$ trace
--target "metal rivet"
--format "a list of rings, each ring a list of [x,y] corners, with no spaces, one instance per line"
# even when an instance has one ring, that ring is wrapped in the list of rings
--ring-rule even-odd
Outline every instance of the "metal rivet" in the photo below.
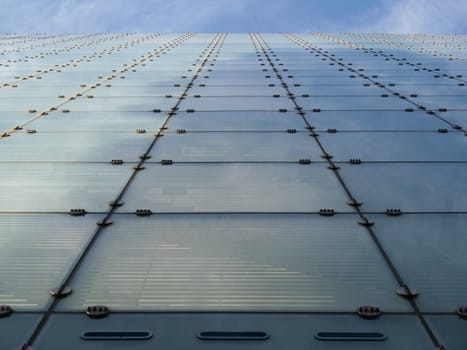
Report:
[[[67,286],[62,286],[64,287],[59,287],[55,288],[50,291],[50,295],[51,295],[58,298],[65,297],[71,294],[72,293],[72,289],[71,288]]]

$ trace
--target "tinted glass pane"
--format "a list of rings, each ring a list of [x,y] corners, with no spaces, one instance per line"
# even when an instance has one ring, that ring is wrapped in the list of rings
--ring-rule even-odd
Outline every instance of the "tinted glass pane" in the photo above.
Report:
[[[153,131],[160,128],[167,117],[167,113],[157,113],[138,111],[139,112],[123,111],[94,111],[90,112],[78,111],[71,111],[68,113],[51,113],[45,118],[38,119],[27,125],[27,128],[36,129],[39,131],[104,131],[113,132],[117,131],[122,132],[132,132],[139,128],[145,129],[148,131]]]
[[[290,99],[283,98],[263,97],[227,97],[223,98],[219,97],[202,97],[200,98],[192,98],[184,100],[180,105],[180,109],[193,109],[202,111],[231,110],[257,110],[276,111],[281,108],[285,108],[293,111],[295,107]]]
[[[65,215],[0,214],[0,278],[1,282],[0,305],[8,305],[17,310],[43,310],[52,300],[49,294],[50,290],[60,285],[72,262],[77,256],[85,243],[95,229],[98,218],[96,215],[88,215],[84,217],[73,217]]]
[[[465,323],[466,321],[454,316],[429,316],[428,319],[430,324],[434,329],[435,333],[439,336],[443,345],[448,349],[462,349],[467,343],[467,334],[465,331]]]
[[[297,98],[297,104],[307,110],[309,109],[318,108],[326,110],[401,110],[414,106],[403,100],[390,97],[386,98],[379,96],[361,96],[357,97],[355,96],[351,97],[331,96],[313,96],[309,98]]]
[[[97,243],[87,265],[82,267],[74,284],[75,293],[64,301],[64,309],[81,309],[88,305],[105,304],[114,309],[161,310],[337,310],[353,311],[356,306],[365,304],[378,305],[387,310],[401,310],[409,307],[394,293],[395,281],[370,238],[357,223],[357,217],[344,215],[336,218],[323,218],[319,216],[264,216],[172,215],[147,218],[117,215],[110,232]]]
[[[375,229],[381,241],[408,284],[420,292],[417,302],[420,308],[425,312],[436,311],[440,312],[453,311],[465,303],[465,296],[467,292],[467,258],[464,253],[464,248],[467,243],[467,238],[465,234],[465,227],[467,223],[467,214],[433,214],[431,215],[404,215],[394,218],[374,214],[373,218],[376,223]]]
[[[151,111],[157,108],[166,111],[174,107],[177,102],[176,98],[146,97],[136,97],[114,98],[109,97],[107,98],[101,97],[103,98],[97,98],[91,99],[92,103],[90,103],[88,99],[83,98],[70,102],[67,106],[70,110],[79,111]]]
[[[231,131],[257,131],[261,130],[270,131],[283,131],[291,128],[300,131],[305,130],[306,125],[302,118],[292,111],[281,113],[277,111],[263,112],[259,111],[253,112],[240,111],[236,112],[232,111],[218,111],[214,112],[202,111],[198,111],[194,113],[189,113],[181,112],[171,119],[169,126],[169,130],[184,129],[194,131],[220,131],[224,130]]]
[[[338,130],[428,130],[433,131],[442,128],[449,127],[446,123],[434,117],[428,117],[425,113],[416,111],[412,112],[398,111],[323,111],[316,113],[308,111],[306,117],[310,124],[314,126],[318,130],[326,130],[330,128],[334,128]]]
[[[148,164],[145,170],[139,173],[128,192],[124,195],[125,206],[120,209],[127,211],[134,211],[142,208],[146,208],[159,212],[198,212],[202,211],[215,212],[224,211],[231,212],[282,211],[291,212],[316,211],[322,208],[333,208],[340,211],[349,211],[345,195],[335,176],[322,164],[300,165],[297,160],[297,164],[221,164],[199,165],[176,164],[169,166],[153,164]]]
[[[333,155],[336,161],[347,161],[352,158],[358,158],[362,160],[375,161],[467,161],[467,138],[460,133],[456,132],[445,134],[434,132],[427,133],[409,132],[373,132],[375,133],[366,132],[338,133],[334,134],[320,133],[320,139],[324,148],[327,152]]]
[[[452,111],[450,110],[446,113],[441,113],[442,117],[451,122],[455,124],[457,124],[461,125],[464,129],[464,131],[467,127],[467,113],[464,111]]]
[[[350,190],[356,198],[364,202],[363,208],[368,211],[384,211],[389,208],[399,208],[403,211],[439,211],[443,212],[458,211],[467,211],[467,199],[464,195],[467,191],[467,185],[464,179],[467,175],[467,165],[463,164],[377,164],[341,165],[343,180],[349,184]]]
[[[292,161],[308,158],[319,160],[322,153],[314,139],[305,132],[292,134],[284,132],[280,133],[245,133],[241,132],[231,133],[206,133],[166,134],[160,141],[158,140],[151,152],[152,158],[157,161],[164,159],[170,159],[181,162],[198,161]]]
[[[39,321],[40,315],[22,315],[14,314],[7,318],[2,320],[0,330],[0,345],[5,349],[14,349],[20,346],[26,342],[28,338],[32,333],[35,326]]]
[[[113,200],[128,180],[133,170],[130,165],[90,164],[31,164],[10,164],[2,163],[0,167],[0,210],[5,211],[68,211],[72,208],[82,208],[88,211],[107,211],[109,201]]]
[[[2,146],[2,152],[0,155],[0,162],[24,161],[33,162],[38,160],[43,161],[69,161],[73,162],[88,161],[109,162],[113,159],[120,159],[126,161],[135,162],[140,161],[138,157],[144,153],[148,148],[152,141],[154,136],[150,134],[122,133],[87,133],[83,132],[79,133],[45,133],[28,134],[23,132],[15,134],[3,141]]]

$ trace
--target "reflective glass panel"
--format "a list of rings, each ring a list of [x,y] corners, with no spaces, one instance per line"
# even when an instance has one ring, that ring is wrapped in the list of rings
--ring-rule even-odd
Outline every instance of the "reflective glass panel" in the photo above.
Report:
[[[80,163],[70,164],[28,163],[8,164],[4,163],[0,165],[0,211],[68,211],[72,208],[82,208],[88,211],[108,211],[108,201],[114,200],[129,178],[133,170],[130,165],[92,164],[84,164]]]
[[[96,228],[97,215],[88,215],[75,218],[65,214],[0,214],[0,305],[8,305],[15,310],[44,310],[52,300],[49,292],[61,284],[73,261],[77,257],[83,246]]]
[[[306,117],[310,124],[314,126],[318,130],[326,130],[330,128],[334,128],[338,130],[427,130],[434,131],[438,129],[448,127],[447,123],[433,116],[430,116],[423,112],[413,111],[415,112],[395,111],[323,111],[316,113],[307,110]]]
[[[218,132],[214,133],[200,132],[190,132],[183,134],[166,133],[164,137],[157,141],[151,152],[152,160],[170,159],[181,162],[216,161],[220,162],[231,161],[295,161],[299,159],[310,159],[319,160],[322,153],[314,139],[305,132],[299,133],[288,133],[284,131],[280,133],[264,132]]]
[[[169,126],[169,130],[184,129],[194,131],[284,131],[290,128],[299,131],[305,130],[306,125],[303,119],[294,112],[290,111],[283,113],[276,111],[263,112],[259,111],[210,111],[197,111],[193,113],[180,112],[170,120]]]
[[[398,208],[404,211],[423,211],[436,212],[467,211],[467,184],[464,180],[467,176],[467,164],[440,164],[432,163],[418,164],[414,163],[400,164],[381,164],[341,165],[343,179],[349,186],[351,192],[358,200],[363,201],[363,208],[367,211],[384,211],[390,208]]]
[[[94,162],[109,162],[113,159],[118,159],[126,161],[135,162],[139,161],[139,156],[146,152],[154,137],[153,135],[147,133],[143,134],[129,133],[78,132],[60,133],[41,133],[29,134],[24,133],[17,133],[2,141],[2,153],[0,153],[0,162],[15,162],[58,161],[81,162],[91,161]]]
[[[320,134],[320,141],[327,152],[333,155],[336,161],[347,161],[352,158],[358,158],[365,161],[467,161],[467,138],[458,132],[454,132],[446,134],[434,132],[339,132],[335,134],[323,133]]]
[[[409,306],[394,293],[397,284],[371,239],[357,223],[357,216],[344,215],[334,218],[299,215],[229,215],[163,215],[147,218],[116,214],[111,230],[96,244],[87,264],[81,268],[73,284],[75,293],[61,303],[61,308],[76,310],[91,305],[105,304],[113,309],[134,310],[301,310],[326,310],[353,311],[356,305],[371,304],[379,305],[386,310],[406,310]]]
[[[375,229],[380,240],[408,285],[418,290],[420,294],[417,298],[417,303],[423,312],[438,312],[453,311],[465,303],[465,296],[467,292],[467,259],[464,248],[467,244],[467,238],[465,234],[465,228],[467,224],[467,214],[428,214],[424,215],[404,215],[394,218],[381,215],[371,215],[372,219],[376,222]]]
[[[146,169],[140,172],[123,198],[126,204],[120,210],[129,211],[145,208],[158,212],[250,212],[280,211],[291,212],[316,211],[323,208],[333,208],[339,211],[349,211],[345,194],[336,177],[324,164],[301,165],[297,163],[285,164],[211,164],[207,165],[177,164],[169,166],[154,164],[147,164]]]

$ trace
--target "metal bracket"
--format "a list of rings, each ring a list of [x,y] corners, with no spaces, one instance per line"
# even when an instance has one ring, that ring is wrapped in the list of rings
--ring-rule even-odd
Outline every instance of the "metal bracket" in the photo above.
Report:
[[[72,293],[72,289],[70,287],[66,286],[61,286],[63,287],[58,287],[53,289],[50,291],[50,295],[54,297],[59,298],[65,297],[71,294]]]
[[[320,209],[319,211],[319,215],[324,216],[331,216],[335,215],[335,213],[334,209]]]
[[[97,225],[103,227],[108,226],[112,224],[112,220],[111,220],[107,218],[104,219],[97,222]]]
[[[0,305],[0,318],[2,318],[7,317],[11,315],[13,311],[11,307],[7,305]]]
[[[108,307],[106,306],[101,305],[97,305],[95,306],[88,306],[86,310],[86,315],[90,318],[96,319],[101,318],[103,318],[109,315],[110,311]]]
[[[402,286],[396,290],[396,293],[400,296],[404,297],[408,299],[412,299],[418,296],[419,292],[415,289],[411,288],[406,285],[404,285]]]
[[[461,306],[463,307],[459,307],[456,312],[459,317],[463,319],[467,319],[467,306]]]
[[[381,316],[381,312],[379,308],[380,307],[372,306],[360,306],[356,311],[358,315],[362,318],[369,319],[376,319],[380,317]]]
[[[391,216],[400,216],[402,213],[400,209],[394,208],[390,208],[392,209],[388,209],[385,211],[386,215]]]
[[[367,218],[364,218],[358,222],[361,225],[366,227],[370,227],[374,225],[374,222],[369,221]]]
[[[72,216],[83,216],[87,214],[85,213],[87,213],[85,209],[70,209],[69,214]]]
[[[152,215],[152,211],[149,209],[137,209],[136,211],[136,215],[139,216],[148,216]]]

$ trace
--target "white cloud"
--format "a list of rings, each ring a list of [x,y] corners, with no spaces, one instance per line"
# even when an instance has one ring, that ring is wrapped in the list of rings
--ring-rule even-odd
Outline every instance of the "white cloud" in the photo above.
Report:
[[[380,9],[374,8],[369,15],[373,19],[371,23],[363,29],[368,32],[409,33],[455,33],[466,32],[467,26],[467,2],[462,0],[384,0]]]
[[[30,33],[35,32],[64,33],[79,32],[83,33],[98,32],[122,32],[129,31],[133,32],[180,31],[200,31],[209,23],[215,22],[217,18],[223,15],[240,15],[244,12],[249,0],[222,1],[216,0],[200,0],[196,1],[180,0],[147,0],[143,1],[113,0],[27,0],[20,2],[16,0],[0,0],[2,9],[0,13],[0,32],[19,32]]]

